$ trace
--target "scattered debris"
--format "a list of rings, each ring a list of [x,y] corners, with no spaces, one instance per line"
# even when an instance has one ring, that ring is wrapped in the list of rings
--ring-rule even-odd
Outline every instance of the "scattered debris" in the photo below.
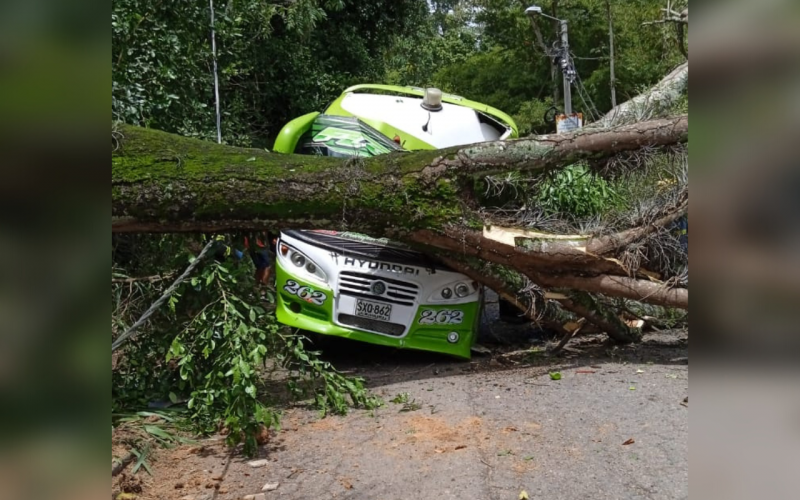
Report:
[[[645,325],[645,321],[641,319],[634,319],[630,320],[626,319],[623,319],[624,322],[629,328],[640,329]]]
[[[458,445],[453,449],[458,450],[464,449],[468,446],[464,445]]]
[[[512,351],[501,354],[499,358],[506,358],[521,357],[538,354],[542,354],[543,352],[539,347],[535,347],[525,349]]]
[[[353,488],[353,486],[347,478],[340,478],[339,481],[341,483],[344,488],[349,490]]]
[[[505,450],[504,450],[497,453],[497,456],[506,456],[511,455],[514,453],[509,449]]]
[[[630,438],[621,444],[624,445],[628,445],[636,443],[634,442],[636,441],[632,438]]]
[[[120,460],[113,466],[111,475],[113,477],[119,474],[128,464],[132,463],[136,456],[135,454],[131,452],[127,456]]]
[[[684,398],[684,399],[680,404],[683,406],[688,408],[688,396]]]
[[[399,393],[392,399],[389,401],[396,404],[404,404],[408,402],[409,400],[409,394],[406,392],[402,393]]]
[[[593,370],[576,370],[575,374],[592,374],[597,373]]]
[[[549,373],[551,380],[561,380],[562,376],[560,372],[551,372]]]
[[[434,450],[435,452],[435,453],[439,454],[444,453],[445,450],[441,449],[438,449],[438,448]]]
[[[631,386],[630,385],[629,390],[634,391],[636,390],[636,387],[635,386]]]
[[[264,459],[259,459],[261,460],[256,460],[248,462],[248,465],[252,468],[259,468],[268,465],[269,461],[270,460]]]
[[[491,354],[491,350],[487,348],[484,346],[477,344],[476,344],[471,347],[471,351],[480,354]]]
[[[422,405],[414,400],[412,400],[409,402],[404,403],[399,412],[408,412],[420,410],[422,407]]]
[[[524,490],[522,490],[519,495],[518,500],[529,500],[529,498],[528,493]]]
[[[527,455],[529,456],[524,456],[523,459],[525,461],[529,461],[533,460],[534,457],[531,455]]]
[[[267,483],[262,487],[262,491],[273,491],[277,489],[279,485],[279,483],[275,482],[277,483]]]

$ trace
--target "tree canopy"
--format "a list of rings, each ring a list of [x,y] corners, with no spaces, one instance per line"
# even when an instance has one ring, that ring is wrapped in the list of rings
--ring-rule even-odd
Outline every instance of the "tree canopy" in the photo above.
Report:
[[[506,0],[450,0],[442,2],[419,0],[300,0],[292,2],[234,1],[215,1],[215,28],[221,104],[223,141],[230,145],[269,147],[280,129],[291,118],[313,111],[320,111],[348,85],[369,82],[438,87],[496,107],[514,116],[523,133],[543,133],[552,127],[542,119],[549,106],[561,107],[559,89],[561,83],[524,12],[525,2]],[[215,138],[214,95],[209,4],[201,2],[164,2],[160,0],[113,0],[112,5],[112,117],[117,120],[200,138]],[[683,60],[674,31],[667,26],[641,26],[645,22],[661,17],[659,2],[639,0],[609,3],[615,33],[616,91],[622,101],[652,85]],[[546,0],[540,3],[545,11],[570,22],[570,44],[579,76],[574,97],[574,108],[595,119],[611,108],[606,0]],[[536,20],[545,47],[551,47],[557,36],[551,20]]]

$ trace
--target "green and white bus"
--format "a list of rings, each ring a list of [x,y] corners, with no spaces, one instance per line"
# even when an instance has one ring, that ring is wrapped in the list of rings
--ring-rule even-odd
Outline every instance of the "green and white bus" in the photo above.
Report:
[[[356,233],[313,230],[287,230],[281,232],[276,248],[277,320],[287,325],[309,331],[383,345],[432,351],[467,359],[477,336],[482,303],[482,287],[466,276],[445,267],[422,254],[397,243]],[[518,137],[517,128],[511,117],[494,108],[434,89],[380,85],[358,85],[348,89],[322,113],[310,113],[289,122],[281,131],[274,147],[275,152],[345,157],[379,155],[401,150],[439,149],[448,147]]]

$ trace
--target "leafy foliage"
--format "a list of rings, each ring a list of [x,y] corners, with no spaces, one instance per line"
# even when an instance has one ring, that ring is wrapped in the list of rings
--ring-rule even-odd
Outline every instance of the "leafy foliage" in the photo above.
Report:
[[[346,86],[365,80],[381,80],[385,72],[383,54],[395,35],[411,30],[412,12],[425,5],[421,0],[373,1],[359,0],[300,0],[291,2],[233,1],[215,2],[215,28],[220,88],[223,134],[224,142],[240,145],[264,145],[291,118],[323,107]],[[113,0],[112,5],[112,116],[126,122],[208,139],[216,137],[209,4],[201,2],[164,2],[160,0]]]
[[[583,164],[575,164],[558,171],[544,178],[537,186],[537,191],[534,196],[538,206],[548,213],[570,215],[576,218],[582,218],[601,215],[623,202],[613,187],[604,179]]]
[[[255,289],[251,275],[252,267],[246,262],[237,263],[225,258],[203,264],[198,276],[186,281],[165,308],[150,319],[150,330],[126,346],[112,374],[112,392],[113,410],[118,413],[136,410],[153,401],[169,401],[174,404],[187,403],[187,417],[193,429],[208,434],[224,427],[230,444],[243,442],[246,453],[253,453],[257,444],[256,438],[262,430],[279,426],[279,413],[275,406],[287,400],[266,385],[265,376],[277,373],[287,384],[287,395],[296,399],[311,396],[321,413],[344,414],[351,405],[371,409],[381,404],[380,400],[368,395],[362,380],[343,376],[314,352],[306,350],[300,336],[281,330],[269,308],[273,298],[269,292],[262,297]],[[131,322],[138,308],[119,307],[120,303],[130,299],[122,289],[133,290],[130,282],[112,287],[112,301],[118,314],[111,319],[121,326]],[[151,301],[160,294],[157,287],[143,292],[141,284],[137,289]],[[176,245],[176,236],[154,244],[152,248]]]

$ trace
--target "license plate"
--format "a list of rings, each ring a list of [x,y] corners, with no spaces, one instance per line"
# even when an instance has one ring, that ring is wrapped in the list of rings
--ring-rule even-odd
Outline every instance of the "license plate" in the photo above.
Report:
[[[355,315],[358,316],[383,321],[389,321],[391,316],[392,305],[358,299],[356,300]]]

